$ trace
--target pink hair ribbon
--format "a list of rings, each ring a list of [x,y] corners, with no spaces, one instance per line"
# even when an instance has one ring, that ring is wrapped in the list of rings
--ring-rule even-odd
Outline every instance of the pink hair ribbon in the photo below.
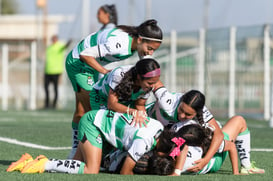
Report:
[[[186,141],[182,138],[180,137],[176,138],[178,137],[173,137],[171,141],[175,143],[177,146],[178,147],[175,147],[171,153],[168,155],[171,156],[173,159],[175,156],[179,156],[181,151],[180,152],[180,148],[185,142]]]
[[[145,74],[141,76],[147,78],[151,77],[160,76],[161,70],[160,72],[160,68],[158,68],[154,70],[146,73],[147,74]]]

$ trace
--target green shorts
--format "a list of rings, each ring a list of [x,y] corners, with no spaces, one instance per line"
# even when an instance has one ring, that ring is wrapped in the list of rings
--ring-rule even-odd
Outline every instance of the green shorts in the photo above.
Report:
[[[78,140],[83,140],[84,136],[85,135],[88,141],[94,146],[100,148],[102,148],[102,144],[103,142],[100,130],[93,124],[93,122],[95,119],[95,118],[97,111],[90,111],[83,115],[79,123],[78,128]]]
[[[220,169],[224,162],[224,161],[226,158],[228,154],[228,151],[225,151],[221,153],[216,153],[213,157],[214,160],[215,158],[215,161],[212,167],[209,172],[212,173],[216,172]],[[227,133],[223,132],[224,136],[224,140],[230,140],[229,137],[229,135]]]
[[[113,146],[108,143],[104,137],[101,132],[93,123],[93,120],[94,122],[98,110],[94,110],[86,113],[81,119],[78,126],[78,139],[79,141],[83,140],[85,134],[87,140],[94,146],[98,148],[102,149],[102,154],[105,155],[109,153],[115,149]]]
[[[107,107],[107,97],[101,93],[99,93],[101,92],[95,89],[92,89],[89,95],[90,95],[90,102],[91,110],[106,109]]]
[[[68,55],[66,59],[66,71],[69,78],[72,84],[74,91],[77,92],[79,91],[79,87],[84,89],[87,91],[91,91],[94,83],[96,83],[98,80],[99,72],[88,66],[84,63],[78,59],[72,57],[72,50]]]

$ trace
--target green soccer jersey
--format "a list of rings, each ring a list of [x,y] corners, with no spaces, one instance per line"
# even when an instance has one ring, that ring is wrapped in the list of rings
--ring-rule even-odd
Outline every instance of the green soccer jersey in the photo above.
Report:
[[[121,150],[126,150],[130,154],[132,158],[136,161],[145,153],[149,151],[154,148],[156,144],[156,140],[164,128],[162,124],[156,120],[149,118],[149,122],[147,122],[147,127],[137,127],[130,125],[133,119],[131,115],[114,112],[110,110],[104,110],[100,109],[102,110],[91,111],[85,114],[85,116],[81,119],[80,124],[84,124],[88,126],[94,126],[101,132],[103,140],[109,143],[113,146]],[[82,135],[82,131],[87,129],[86,127],[80,126],[79,134]],[[84,133],[87,134],[87,138],[89,133]]]

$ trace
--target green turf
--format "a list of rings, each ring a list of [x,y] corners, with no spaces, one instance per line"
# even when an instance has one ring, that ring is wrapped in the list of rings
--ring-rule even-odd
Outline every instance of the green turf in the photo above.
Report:
[[[162,181],[169,180],[203,180],[201,181],[207,180],[236,181],[261,180],[266,181],[272,180],[273,171],[272,152],[262,152],[252,151],[251,154],[252,160],[256,161],[257,166],[265,169],[267,173],[261,175],[233,176],[229,159],[227,158],[219,172],[213,174],[199,175],[185,175],[178,177],[172,177],[140,175],[128,176],[117,175],[101,173],[97,175],[73,175],[57,173],[29,174],[22,174],[18,172],[7,173],[5,170],[11,162],[19,159],[23,153],[27,152],[34,156],[38,156],[39,154],[43,154],[50,158],[54,158],[65,159],[70,151],[68,150],[44,150],[20,146],[0,141],[0,180],[44,180],[51,181],[62,180],[71,181],[84,180],[117,181],[152,180]],[[53,147],[67,147],[71,145],[71,124],[72,112],[64,111],[58,111],[50,110],[48,111],[16,111],[0,112],[0,137],[5,137],[41,145]],[[252,148],[266,148],[273,149],[273,129],[268,127],[268,122],[251,120],[247,120],[248,126],[251,133],[251,138]]]

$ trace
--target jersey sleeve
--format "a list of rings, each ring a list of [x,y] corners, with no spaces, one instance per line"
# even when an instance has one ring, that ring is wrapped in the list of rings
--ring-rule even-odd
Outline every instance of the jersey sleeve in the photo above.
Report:
[[[184,164],[182,171],[182,173],[186,173],[188,168],[189,168],[195,165],[194,162],[197,160],[202,158],[203,151],[201,147],[193,146],[189,146],[188,149],[188,151],[185,163]]]
[[[128,151],[128,152],[132,158],[133,160],[137,162],[143,154],[147,152],[152,148],[142,139],[135,139],[132,144]]]
[[[114,90],[115,88],[121,81],[124,76],[124,74],[128,71],[129,71],[132,66],[133,65],[129,65],[125,66],[122,66],[115,69],[114,69],[109,77],[109,84],[110,88]]]
[[[166,113],[171,114],[173,113],[176,108],[177,104],[177,95],[169,92],[168,91],[165,87],[160,87],[162,88],[157,89],[154,94],[156,98],[160,108],[164,110]]]
[[[203,111],[203,119],[205,123],[208,123],[213,117],[212,113],[210,112],[206,106],[204,106]]]
[[[129,47],[130,47],[129,39],[127,35],[125,36],[113,36],[108,38],[108,41],[104,43],[99,45],[99,53],[101,57],[103,57],[107,55],[128,55],[131,50]]]

